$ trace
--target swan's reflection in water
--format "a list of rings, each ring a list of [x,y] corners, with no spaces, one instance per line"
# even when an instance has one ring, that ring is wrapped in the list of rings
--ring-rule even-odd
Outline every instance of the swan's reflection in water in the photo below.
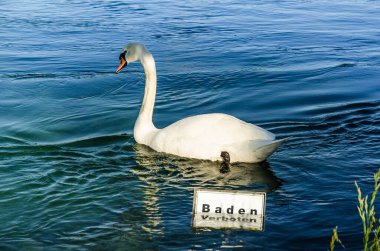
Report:
[[[245,188],[256,191],[263,191],[267,192],[275,190],[282,185],[281,180],[277,178],[271,169],[268,162],[256,163],[257,164],[247,163],[233,163],[231,166],[231,171],[225,174],[220,174],[219,169],[220,163],[216,162],[193,159],[184,158],[154,151],[148,147],[140,144],[135,144],[134,147],[136,154],[136,161],[139,166],[138,170],[134,170],[135,174],[142,180],[149,182],[174,186],[191,190],[195,187],[202,186],[220,188]]]
[[[192,190],[197,187],[217,189],[237,189],[253,191],[263,191],[267,192],[275,190],[281,186],[281,181],[274,174],[267,162],[257,164],[239,163],[235,163],[231,165],[231,172],[222,175],[219,171],[220,163],[215,162],[184,158],[172,155],[157,152],[144,145],[134,144],[135,155],[137,166],[130,171],[142,182],[144,213],[147,217],[144,231],[148,234],[163,234],[164,229],[162,217],[163,213],[160,209],[160,205],[168,203],[167,196],[181,196],[185,192],[187,195],[192,194]],[[174,203],[179,203],[180,198],[176,198]],[[190,199],[188,203],[192,203],[192,198],[186,197]]]

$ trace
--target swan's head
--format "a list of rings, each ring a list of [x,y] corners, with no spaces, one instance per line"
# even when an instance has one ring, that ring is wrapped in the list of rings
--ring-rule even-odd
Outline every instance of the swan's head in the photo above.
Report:
[[[144,54],[149,53],[147,49],[146,49],[144,45],[137,43],[129,43],[129,44],[123,47],[122,49],[119,57],[120,63],[116,71],[116,73],[118,73],[126,66],[130,63],[140,60]]]

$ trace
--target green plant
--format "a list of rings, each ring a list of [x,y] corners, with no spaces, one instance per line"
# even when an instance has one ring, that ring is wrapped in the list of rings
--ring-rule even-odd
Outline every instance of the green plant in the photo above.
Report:
[[[376,219],[375,214],[374,202],[380,186],[379,182],[380,174],[380,170],[374,174],[374,188],[371,197],[370,203],[368,206],[368,195],[362,197],[361,189],[355,180],[355,184],[357,188],[359,205],[357,206],[359,214],[361,218],[363,226],[363,251],[372,250],[380,250],[379,241],[379,234],[380,230],[379,219]],[[372,232],[373,234],[372,240],[369,238]]]
[[[338,235],[337,231],[338,227],[336,226],[337,227],[333,229],[333,233],[330,243],[330,250],[334,250],[335,246],[335,242],[338,242],[344,247],[339,238]]]
[[[379,181],[380,177],[380,168],[374,175],[374,186],[373,191],[371,195],[370,203],[368,205],[368,195],[362,198],[362,191],[355,180],[355,185],[357,189],[359,206],[357,206],[360,217],[362,221],[363,227],[363,251],[376,251],[380,250],[380,218],[376,220],[375,213],[375,208],[374,204],[380,185]],[[340,242],[337,232],[337,227],[333,231],[333,235],[331,239],[330,246],[330,250],[334,250],[336,241]]]

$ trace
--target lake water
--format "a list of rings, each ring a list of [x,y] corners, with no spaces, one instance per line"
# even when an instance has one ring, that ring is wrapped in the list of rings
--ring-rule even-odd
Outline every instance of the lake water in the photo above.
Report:
[[[271,0],[249,1],[157,1],[87,0],[1,0],[0,8],[0,250],[7,250],[327,250],[333,227],[339,226],[339,235],[347,250],[357,250],[361,248],[362,229],[356,206],[355,179],[366,193],[372,188],[372,175],[380,166],[380,3],[376,1],[279,1]],[[131,64],[120,74],[115,74],[121,47],[132,41],[143,42],[156,58],[158,86],[154,120],[157,127],[163,127],[183,117],[202,113],[223,112],[263,127],[276,134],[278,138],[293,137],[266,162],[259,164],[234,164],[230,173],[220,175],[217,163],[186,159],[157,153],[133,142],[133,126],[140,107],[144,86],[144,76],[140,63]],[[195,187],[232,190],[267,191],[265,232],[223,230],[195,231],[191,228],[192,192]]]

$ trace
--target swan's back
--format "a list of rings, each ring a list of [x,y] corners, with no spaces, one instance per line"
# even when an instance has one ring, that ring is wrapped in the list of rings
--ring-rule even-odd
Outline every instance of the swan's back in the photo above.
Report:
[[[224,114],[204,114],[183,119],[176,122],[167,127],[157,131],[152,137],[149,145],[156,151],[165,152],[185,157],[214,160],[219,160],[221,151],[227,151],[231,154],[231,162],[242,161],[241,158],[237,161],[238,155],[246,154],[253,155],[254,149],[274,140],[275,136],[271,133],[263,129],[252,124],[247,123],[232,116]]]

